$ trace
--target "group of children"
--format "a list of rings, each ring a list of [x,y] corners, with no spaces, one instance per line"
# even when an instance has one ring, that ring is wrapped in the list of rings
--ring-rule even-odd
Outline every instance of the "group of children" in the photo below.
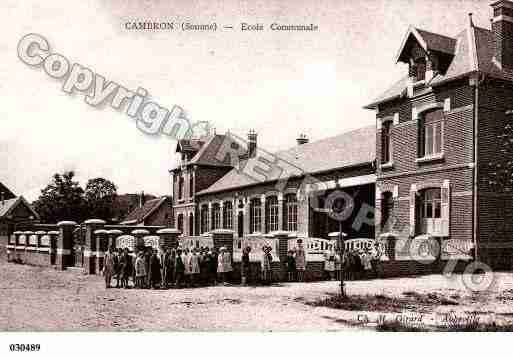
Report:
[[[106,287],[110,289],[112,279],[116,279],[116,288],[129,288],[128,281],[132,278],[134,288],[163,288],[205,285],[216,285],[218,280],[223,283],[227,283],[229,275],[232,270],[232,260],[230,252],[224,247],[220,248],[218,253],[213,249],[204,247],[200,248],[186,248],[168,249],[160,255],[156,249],[147,247],[139,249],[134,256],[129,254],[127,249],[121,250],[109,249],[104,258],[103,274],[104,274]]]
[[[226,284],[230,279],[233,270],[231,253],[225,247],[221,247],[218,252],[211,247],[167,249],[164,253],[158,253],[156,249],[145,247],[136,252],[135,256],[131,255],[127,249],[109,249],[104,258],[103,271],[106,287],[110,289],[112,279],[116,279],[116,288],[128,288],[131,277],[135,288],[170,288],[191,287],[203,285],[215,285],[219,282]],[[331,247],[324,253],[324,269],[326,279],[340,280],[343,271],[347,279],[356,279],[369,278],[371,274],[377,275],[379,262],[377,253],[369,250],[354,250],[346,251],[342,258],[339,253]],[[256,277],[264,284],[271,284],[273,280],[272,255],[272,247],[266,244],[262,249],[262,257],[260,261],[260,273],[252,273],[250,258],[251,247],[243,247],[241,261],[241,284],[246,285],[248,281]],[[306,253],[300,238],[295,249],[288,251],[284,264],[286,268],[288,281],[304,281],[304,275],[306,267]]]

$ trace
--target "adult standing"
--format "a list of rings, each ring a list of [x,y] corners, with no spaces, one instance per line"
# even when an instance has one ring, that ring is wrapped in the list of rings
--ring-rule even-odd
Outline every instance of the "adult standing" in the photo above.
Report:
[[[209,282],[215,286],[216,284],[217,286],[217,278],[218,258],[218,254],[215,249],[216,248],[212,248],[212,249],[209,253],[210,260],[209,261]]]
[[[297,242],[297,246],[295,250],[295,254],[296,268],[298,277],[298,281],[302,282],[303,280],[304,282],[304,275],[306,268],[306,252],[303,246],[303,242],[302,239],[298,239]]]
[[[267,285],[271,284],[272,280],[272,267],[271,269],[272,261],[272,257],[271,253],[272,247],[268,246],[269,245],[264,245],[262,249],[263,254],[262,255],[262,279],[263,283]]]
[[[218,264],[217,271],[219,275],[221,281],[223,285],[227,285],[227,280],[228,272],[231,271],[231,258],[230,258],[226,248],[221,246],[220,251],[218,257]],[[228,263],[228,260],[230,260],[230,263]]]
[[[192,249],[190,259],[191,276],[191,280],[192,286],[196,286],[197,285],[200,272],[199,256],[197,252],[197,249]]]
[[[174,256],[174,250],[168,248],[165,252],[163,257],[163,261],[162,265],[163,269],[163,279],[162,277],[163,288],[167,289],[172,282],[173,282],[174,262],[175,261]]]
[[[150,266],[150,261],[152,254],[152,250],[150,247],[146,247],[144,253],[145,264],[146,268],[145,267],[146,272],[145,285],[146,288],[150,288],[150,273],[151,275]]]
[[[110,248],[109,248],[106,253],[104,259],[103,273],[105,280],[106,289],[111,288],[111,284],[112,276],[114,272],[115,263],[114,260],[115,254],[113,254]]]
[[[247,280],[250,275],[250,257],[251,247],[247,246],[243,249],[243,251],[241,261],[241,283],[244,287],[247,283]]]
[[[174,274],[175,280],[175,287],[179,287],[183,284],[185,267],[183,260],[183,254],[181,249],[178,249],[176,253],[174,268],[175,272]]]
[[[144,260],[144,254],[143,252],[139,252],[136,257],[135,266],[135,278],[134,282],[135,287],[139,288],[143,288],[146,275],[146,266]]]
[[[150,279],[150,288],[156,289],[159,284],[160,284],[161,280],[161,264],[156,250],[153,250],[153,252],[150,258],[150,267],[149,265],[150,271],[149,277]]]
[[[132,261],[127,248],[125,248],[123,254],[121,262],[122,264],[122,287],[126,289],[127,288],[129,287],[128,282],[130,275],[132,275]]]

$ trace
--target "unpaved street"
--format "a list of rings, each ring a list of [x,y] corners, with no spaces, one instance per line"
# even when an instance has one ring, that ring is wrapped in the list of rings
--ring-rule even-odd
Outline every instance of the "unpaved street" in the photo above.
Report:
[[[371,316],[378,313],[357,312],[310,305],[308,303],[328,296],[337,292],[338,282],[297,283],[277,285],[272,287],[242,287],[234,286],[171,290],[140,290],[106,289],[100,276],[86,276],[70,271],[59,272],[52,269],[0,262],[0,330],[104,331],[173,330],[262,330],[266,331],[301,330],[353,330],[357,328],[373,329],[372,325],[365,325],[358,320],[364,315]],[[464,287],[459,276],[449,279],[436,275],[414,278],[350,282],[347,287],[349,295],[385,295],[399,298],[410,292],[421,294],[434,293],[457,301],[458,305],[440,305],[426,315],[445,313],[449,311],[460,313],[476,313],[486,319],[508,322],[513,318],[513,276],[509,273],[499,273],[497,277],[497,285],[490,291],[483,293],[470,293]],[[416,313],[416,308],[404,308],[408,313]]]

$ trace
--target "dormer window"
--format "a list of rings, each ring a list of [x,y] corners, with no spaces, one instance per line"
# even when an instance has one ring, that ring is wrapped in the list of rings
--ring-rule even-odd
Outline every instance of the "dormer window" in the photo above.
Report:
[[[421,81],[426,79],[426,59],[422,57],[418,58],[415,62],[415,80],[417,81]]]

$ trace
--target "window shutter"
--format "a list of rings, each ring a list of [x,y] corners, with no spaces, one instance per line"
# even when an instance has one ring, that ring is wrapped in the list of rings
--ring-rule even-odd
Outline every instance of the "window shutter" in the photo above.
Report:
[[[410,224],[410,236],[414,237],[415,236],[416,212],[416,185],[412,184],[410,190],[410,199],[409,203],[410,207],[410,215],[409,217],[410,221],[409,226]]]
[[[450,181],[446,179],[443,183],[441,190],[441,236],[447,237],[449,236],[450,226]]]

